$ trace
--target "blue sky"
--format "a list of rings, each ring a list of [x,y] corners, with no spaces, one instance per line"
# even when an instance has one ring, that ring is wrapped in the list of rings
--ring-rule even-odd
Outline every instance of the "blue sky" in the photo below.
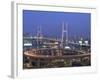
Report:
[[[33,36],[36,36],[37,28],[37,27],[41,26],[42,28],[42,30],[43,36],[48,37],[61,38],[62,24],[63,22],[68,23],[68,33],[69,37],[81,37],[81,36],[85,38],[90,38],[91,28],[91,14],[89,13],[84,13],[68,12],[57,12],[45,11],[41,11],[27,10],[23,10],[23,31],[24,33],[28,33]]]

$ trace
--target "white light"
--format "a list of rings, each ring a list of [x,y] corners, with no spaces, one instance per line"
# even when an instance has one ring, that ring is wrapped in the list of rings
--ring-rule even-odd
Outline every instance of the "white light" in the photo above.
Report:
[[[82,44],[82,41],[79,41],[80,44]]]
[[[43,47],[46,48],[45,44]]]
[[[85,41],[85,44],[88,44],[88,41]]]
[[[30,43],[24,43],[24,46],[32,46],[32,44]]]
[[[55,42],[55,44],[58,44],[58,42]]]
[[[72,49],[68,46],[65,46],[65,49]]]

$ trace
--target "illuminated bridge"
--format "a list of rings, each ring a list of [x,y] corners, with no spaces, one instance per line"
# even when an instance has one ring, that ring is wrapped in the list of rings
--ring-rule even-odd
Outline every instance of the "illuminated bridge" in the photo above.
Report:
[[[37,32],[37,36],[35,37],[23,37],[24,42],[24,46],[25,48],[23,52],[24,58],[23,56],[23,60],[24,66],[23,64],[24,69],[31,68],[47,68],[52,67],[50,68],[57,67],[64,67],[81,66],[88,66],[92,63],[91,62],[90,45],[88,44],[83,44],[82,42],[78,43],[69,41],[68,38],[67,23],[65,27],[64,23],[63,22],[62,29],[62,34],[61,39],[56,39],[43,37],[41,30],[41,29],[40,27],[38,31]],[[68,44],[79,45],[79,48],[77,49],[72,49],[68,46],[70,45]],[[80,49],[78,49],[82,47],[81,46],[86,46],[85,49],[86,50]],[[31,46],[31,48],[25,47],[27,46]]]
[[[78,51],[70,50],[65,49],[67,50],[63,49],[65,50],[61,49],[52,49],[54,48],[50,49],[51,48],[47,49],[46,48],[44,49],[34,49],[27,51],[24,52],[24,57],[26,57],[25,61],[26,60],[28,60],[31,66],[32,65],[31,67],[25,67],[28,68],[41,68],[45,67],[43,68],[50,67],[64,67],[73,66],[73,62],[76,62],[78,65],[77,66],[80,64],[80,66],[85,65],[85,66],[90,65],[90,61],[91,57],[90,53],[86,53],[81,51],[82,52]],[[84,64],[81,65],[82,62]]]

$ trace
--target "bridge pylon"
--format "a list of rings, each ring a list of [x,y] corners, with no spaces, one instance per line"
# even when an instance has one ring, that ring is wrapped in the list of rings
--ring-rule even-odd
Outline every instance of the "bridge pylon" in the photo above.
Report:
[[[37,43],[37,48],[40,48],[42,43],[43,34],[42,33],[42,27],[40,26],[38,27],[37,28],[37,41],[36,39]]]
[[[68,43],[68,23],[64,23],[63,21],[62,25],[62,29],[61,42],[61,48],[65,48],[66,45],[67,47]]]

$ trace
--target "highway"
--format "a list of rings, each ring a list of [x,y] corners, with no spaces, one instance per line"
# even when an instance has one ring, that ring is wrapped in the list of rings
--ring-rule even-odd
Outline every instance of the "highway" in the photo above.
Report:
[[[58,59],[62,59],[75,58],[79,58],[86,57],[90,57],[90,54],[85,54],[73,55],[66,55],[58,56],[46,55],[37,55],[33,53],[24,52],[24,55],[28,57],[35,58],[39,58],[43,59],[41,58],[45,59],[43,58],[48,59],[56,59],[54,58]]]

